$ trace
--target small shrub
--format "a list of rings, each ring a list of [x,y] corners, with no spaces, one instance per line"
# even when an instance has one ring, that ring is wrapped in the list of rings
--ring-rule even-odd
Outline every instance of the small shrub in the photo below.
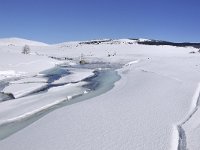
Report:
[[[25,54],[29,54],[30,52],[30,47],[27,45],[25,45],[22,50],[22,53]]]

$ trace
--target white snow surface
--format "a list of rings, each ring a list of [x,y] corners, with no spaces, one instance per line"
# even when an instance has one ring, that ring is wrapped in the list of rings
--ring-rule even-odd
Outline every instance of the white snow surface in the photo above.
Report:
[[[71,74],[68,75],[63,77],[58,80],[54,81],[53,84],[65,83],[76,82],[81,81],[81,80],[91,76],[95,73],[93,73],[93,70],[89,69],[77,69],[79,70],[75,69],[70,69]]]
[[[1,52],[0,59],[0,80],[5,79],[9,77],[12,78],[12,77],[27,76],[35,75],[39,72],[44,70],[47,69],[54,67],[55,65],[61,63],[56,60],[51,59],[44,56],[32,55],[27,55],[21,54],[21,51],[18,52],[18,47],[14,48],[6,47],[4,50],[4,46],[1,51],[1,47],[0,45],[0,52]]]
[[[19,84],[12,84],[6,87],[2,90],[2,92],[10,94],[11,93],[13,94],[14,98],[18,98],[26,95],[45,86],[46,85],[48,84],[44,83],[21,83]]]
[[[26,45],[35,46],[48,46],[48,44],[40,42],[23,39],[17,38],[3,38],[5,39],[0,39],[0,45],[3,46],[22,46]]]
[[[79,42],[67,43],[46,46],[32,47],[32,55],[22,55],[18,49],[4,46],[0,47],[0,77],[3,79],[14,76],[19,72],[26,72],[26,75],[35,74],[52,66],[61,62],[69,63],[68,60],[59,61],[48,57],[49,56],[73,58],[73,62],[79,61],[80,54],[84,54],[86,60],[100,61],[112,63],[124,64],[122,68],[117,70],[121,78],[115,85],[113,89],[99,96],[77,103],[57,109],[43,117],[27,127],[8,137],[0,142],[0,150],[9,150],[13,149],[18,150],[62,150],[66,149],[73,150],[164,150],[178,150],[179,142],[179,132],[176,127],[186,120],[186,123],[182,127],[185,132],[187,149],[198,150],[200,147],[200,114],[198,101],[200,76],[200,53],[190,54],[189,52],[198,50],[190,47],[186,48],[181,48],[169,46],[157,46],[139,45],[135,43],[129,44],[130,40],[122,39],[119,43],[107,44],[104,43],[96,45],[90,44],[79,44]],[[76,83],[50,89],[47,93],[42,93],[42,95],[34,95],[0,103],[0,123],[20,121],[20,118],[34,113],[70,98],[77,94],[87,93],[85,89],[80,86],[86,83]],[[76,81],[92,75],[92,70],[83,70],[75,69],[73,74],[62,78],[54,82],[61,83],[71,81]],[[116,55],[108,57],[108,53],[116,53]],[[193,108],[198,108],[192,116]]]
[[[32,116],[35,112],[42,111],[44,108],[47,109],[52,106],[62,102],[68,100],[68,97],[72,97],[76,95],[83,94],[85,90],[84,88],[81,88],[81,85],[87,84],[84,82],[79,82],[81,83],[69,84],[62,87],[55,87],[49,90],[48,89],[48,93],[44,93],[37,95],[31,95],[33,96],[19,98],[13,101],[7,101],[6,103],[2,103],[0,106],[1,107],[0,112],[1,113],[0,120],[0,124],[4,124],[8,122],[12,122],[17,121],[23,118],[26,118],[26,116],[31,114]]]

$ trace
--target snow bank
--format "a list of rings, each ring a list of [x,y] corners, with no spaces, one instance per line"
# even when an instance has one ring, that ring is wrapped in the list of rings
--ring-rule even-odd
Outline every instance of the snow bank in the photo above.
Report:
[[[13,98],[17,98],[22,97],[34,92],[35,91],[41,89],[47,85],[48,84],[42,83],[23,83],[19,84],[12,84],[4,88],[2,92],[6,94],[11,94],[15,97]]]
[[[70,70],[70,74],[61,78],[60,79],[53,82],[53,84],[68,83],[73,82],[77,82],[82,80],[93,75],[93,73],[94,75],[93,70],[89,69],[70,69],[69,72]]]
[[[1,103],[0,108],[0,125],[3,124],[4,124],[10,120],[19,120],[15,118],[22,118],[19,116],[26,116],[26,114],[33,114],[30,112],[34,112],[38,110],[44,110],[41,108],[46,108],[52,104],[57,104],[57,102],[61,102],[65,99],[66,100],[68,100],[68,98],[78,95],[83,94],[86,89],[81,87],[87,83],[85,82],[79,82],[81,83],[70,84],[59,87],[55,87],[48,90],[48,93],[43,93],[26,97],[19,98],[16,100],[12,101],[8,101],[5,103]]]

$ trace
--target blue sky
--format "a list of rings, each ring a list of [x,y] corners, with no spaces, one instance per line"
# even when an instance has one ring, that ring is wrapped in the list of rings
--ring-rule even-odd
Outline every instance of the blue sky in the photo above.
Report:
[[[200,1],[196,0],[0,0],[0,38],[11,37],[17,37],[40,41],[48,43],[56,43],[65,41],[98,39],[105,38],[136,38],[140,37],[166,40],[173,41],[183,41],[200,42]]]

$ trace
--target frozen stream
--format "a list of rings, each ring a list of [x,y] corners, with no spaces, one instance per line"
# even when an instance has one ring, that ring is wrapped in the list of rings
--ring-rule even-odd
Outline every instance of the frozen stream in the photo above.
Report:
[[[83,85],[80,91],[84,91],[87,90],[87,92],[82,92],[82,94],[81,94],[76,91],[71,90],[73,97],[69,100],[67,99],[59,102],[56,102],[47,106],[45,105],[41,107],[45,107],[43,109],[34,111],[28,112],[28,115],[20,116],[18,116],[13,119],[14,118],[9,118],[7,122],[6,120],[1,121],[0,126],[0,140],[4,139],[9,136],[22,129],[41,118],[42,117],[52,111],[58,108],[73,104],[97,96],[106,92],[114,87],[114,83],[120,79],[120,77],[117,72],[115,67],[110,66],[101,64],[102,69],[97,69],[93,66],[85,66],[81,68],[88,69],[88,68],[92,69],[94,74],[77,82],[67,83],[66,81],[65,83],[53,84],[56,81],[65,76],[70,75],[70,70],[69,72],[67,66],[60,66],[43,72],[43,74],[47,74],[43,77],[48,77],[48,84],[42,88],[39,89],[25,96],[24,99],[27,97],[27,98],[36,96],[35,99],[36,97],[41,95],[46,98],[50,97],[52,95],[48,96],[49,90],[49,89],[53,89],[58,87],[62,88],[62,86],[65,86],[69,84],[76,84],[80,82],[83,82],[88,83]],[[80,69],[81,66],[76,66],[75,69]],[[67,90],[66,92],[66,97],[69,93]],[[56,95],[59,95],[59,91],[57,91]],[[13,99],[13,101],[17,101],[19,99]],[[0,86],[3,88],[4,85]],[[63,94],[62,91],[61,94]]]

